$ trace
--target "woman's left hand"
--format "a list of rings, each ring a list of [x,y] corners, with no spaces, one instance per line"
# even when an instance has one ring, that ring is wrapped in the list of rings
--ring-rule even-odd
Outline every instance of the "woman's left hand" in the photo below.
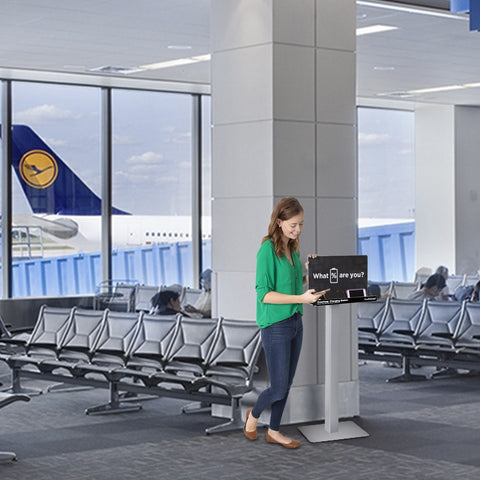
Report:
[[[318,257],[318,254],[309,254],[307,257],[307,261],[305,263],[305,267],[308,272],[308,260],[311,259]]]

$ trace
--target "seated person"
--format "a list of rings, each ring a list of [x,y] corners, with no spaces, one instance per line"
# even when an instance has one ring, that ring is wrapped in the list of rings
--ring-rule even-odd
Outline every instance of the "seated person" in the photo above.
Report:
[[[184,310],[188,315],[209,318],[211,317],[211,269],[205,269],[200,276],[200,285],[202,289],[202,293],[201,293],[193,306],[188,304],[184,306]]]
[[[430,300],[436,299],[446,284],[445,279],[442,275],[436,273],[429,276],[425,283],[421,285],[420,289],[412,294],[407,298],[410,300],[422,300],[426,298]]]
[[[150,311],[151,314],[168,315],[175,314],[181,312],[180,301],[180,295],[175,291],[169,290],[165,290],[157,293],[152,297],[151,302],[152,307]]]
[[[377,300],[384,299],[385,299],[391,296],[389,292],[382,294],[382,290],[379,284],[373,283],[369,283],[367,289],[367,295],[370,296],[376,296]],[[387,290],[390,291],[390,289]]]
[[[475,285],[471,294],[470,301],[473,302],[479,302],[480,280]]]
[[[440,291],[437,300],[449,300],[451,299],[451,295],[448,287],[446,283],[446,279],[447,280],[449,275],[449,271],[447,267],[441,265],[436,269],[435,273],[436,273],[442,276],[445,280],[445,285]]]
[[[369,295],[376,296],[378,300],[379,299],[381,298],[381,289],[379,285],[377,284],[369,284],[367,290],[367,294]]]

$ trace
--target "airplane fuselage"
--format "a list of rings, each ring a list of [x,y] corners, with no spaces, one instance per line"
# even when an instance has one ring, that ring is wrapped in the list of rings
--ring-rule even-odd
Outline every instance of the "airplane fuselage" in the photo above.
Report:
[[[161,216],[139,215],[112,215],[112,248],[128,248],[163,243],[172,243],[188,241],[192,241],[192,219],[188,216]],[[40,228],[44,237],[54,242],[82,251],[100,251],[101,239],[101,218],[97,215],[37,215],[14,215],[14,224]],[[210,217],[205,217],[202,221],[202,239],[207,239],[211,237],[210,231],[211,223]]]

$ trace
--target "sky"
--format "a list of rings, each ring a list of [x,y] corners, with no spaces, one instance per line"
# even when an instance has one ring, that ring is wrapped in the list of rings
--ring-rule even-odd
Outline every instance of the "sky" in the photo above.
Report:
[[[112,97],[113,113],[113,206],[135,214],[152,215],[189,215],[191,210],[191,96],[184,94],[171,94],[151,92],[115,90]],[[414,113],[406,111],[358,108],[359,218],[414,218],[415,205]],[[49,145],[96,193],[100,195],[100,92],[98,88],[15,82],[13,89],[13,122],[30,125]],[[29,209],[15,178],[14,183],[14,213],[27,213]],[[210,179],[210,152],[207,144],[204,178]],[[207,115],[205,123],[210,124]]]
[[[365,108],[358,108],[358,152],[359,186],[359,218],[391,218],[414,219],[415,211],[415,165],[414,142],[414,113],[410,111],[392,110]]]
[[[189,95],[117,90],[112,95],[113,125],[113,202],[115,207],[137,214],[150,215],[189,215],[191,208],[191,99]],[[96,88],[37,84],[16,82],[13,89],[13,123],[26,124],[35,130],[95,193],[100,194],[100,90]],[[15,180],[15,210],[18,214],[26,206]]]

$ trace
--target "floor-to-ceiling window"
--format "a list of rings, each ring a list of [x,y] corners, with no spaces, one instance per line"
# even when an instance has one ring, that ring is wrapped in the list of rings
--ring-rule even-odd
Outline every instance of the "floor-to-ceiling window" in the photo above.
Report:
[[[102,191],[105,187],[102,177],[102,141],[109,140],[113,148],[111,179],[112,191],[111,258],[111,275],[109,279],[154,285],[177,283],[192,287],[202,268],[207,268],[211,265],[210,172],[210,99],[200,94],[201,110],[197,120],[193,122],[192,94],[110,87],[111,108],[107,114],[100,86],[24,81],[8,81],[12,91],[12,241],[12,293],[13,297],[94,293],[105,277],[104,260],[108,248],[102,241]],[[200,174],[194,189],[193,160],[193,139],[200,137],[202,146],[199,156]],[[201,221],[201,255],[195,254],[192,239],[192,226]],[[199,217],[192,211],[194,191],[200,192],[201,213]],[[113,126],[110,139],[104,121],[106,115]]]
[[[202,141],[201,164],[201,192],[202,196],[201,200],[202,230],[202,269],[211,268],[211,239],[212,233],[211,210],[211,117],[211,96],[202,96],[202,112],[201,125]]]
[[[1,114],[0,127],[0,153],[1,151],[0,157],[3,162],[3,147],[2,130],[1,122],[3,122],[3,105],[4,89],[8,86],[5,82],[0,82],[1,89],[0,100],[0,110]],[[3,166],[0,166],[0,185],[3,185]],[[2,275],[0,275],[0,288],[3,292],[3,268],[2,270]],[[3,253],[0,256],[0,267],[3,266]],[[0,250],[2,253],[3,246]],[[0,237],[1,239],[1,234]]]
[[[113,232],[112,243],[117,255],[123,255],[125,260],[114,263],[113,277],[155,285],[178,283],[184,285],[192,285],[191,241],[192,229],[192,164],[191,95],[124,90],[114,90],[112,97],[113,143],[113,207]],[[168,268],[168,258],[180,258],[181,268]],[[142,255],[129,255],[129,248],[142,249]]]
[[[414,254],[415,182],[414,127],[414,112],[410,111],[372,108],[358,108],[358,201],[359,252],[369,255],[369,279],[383,281],[413,281],[415,263]]]
[[[100,262],[88,276],[76,271],[76,256],[89,252],[100,252],[100,106],[99,88],[27,82],[14,82],[12,86],[12,175],[13,295],[46,295],[53,292],[61,294],[92,291],[95,281],[101,277]]]

